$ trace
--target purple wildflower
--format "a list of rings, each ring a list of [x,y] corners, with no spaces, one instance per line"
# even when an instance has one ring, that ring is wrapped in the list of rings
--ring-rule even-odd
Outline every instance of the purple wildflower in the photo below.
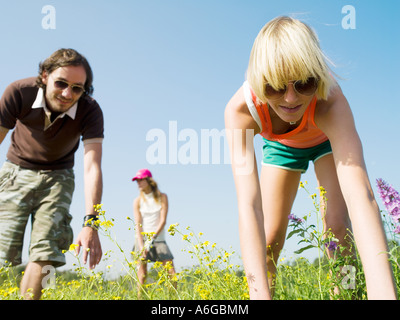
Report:
[[[393,187],[389,185],[382,179],[377,179],[377,184],[379,193],[383,203],[385,206],[388,212],[395,224],[399,224],[400,216],[400,195]],[[396,234],[400,234],[400,226],[397,225],[395,231]]]
[[[300,223],[304,222],[304,220],[295,216],[294,214],[290,214],[288,217],[289,220],[296,223]]]
[[[325,246],[328,250],[332,251],[335,251],[337,248],[337,243],[334,241],[330,241],[326,243],[325,242]]]

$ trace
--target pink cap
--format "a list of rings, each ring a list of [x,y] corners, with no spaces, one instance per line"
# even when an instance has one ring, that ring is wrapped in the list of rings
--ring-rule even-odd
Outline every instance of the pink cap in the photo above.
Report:
[[[152,177],[152,176],[151,172],[147,169],[143,169],[139,170],[136,174],[136,176],[131,180],[134,181],[137,179],[143,179],[148,177]]]

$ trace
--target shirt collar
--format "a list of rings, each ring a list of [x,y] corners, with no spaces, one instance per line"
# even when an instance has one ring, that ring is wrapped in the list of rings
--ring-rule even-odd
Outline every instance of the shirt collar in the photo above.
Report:
[[[44,92],[42,88],[39,88],[36,98],[32,106],[32,109],[42,108],[48,113],[50,112],[47,107],[46,104],[44,94]],[[75,119],[78,103],[77,101],[69,110],[61,114],[60,117],[65,117],[63,116],[67,115],[72,119],[74,120]]]

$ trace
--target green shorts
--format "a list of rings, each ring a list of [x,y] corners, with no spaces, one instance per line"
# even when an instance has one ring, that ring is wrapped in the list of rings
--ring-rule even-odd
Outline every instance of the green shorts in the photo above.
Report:
[[[322,143],[314,147],[302,149],[289,147],[277,142],[267,140],[263,137],[264,142],[263,151],[263,157],[262,164],[264,165],[277,167],[292,171],[299,171],[304,174],[307,170],[309,165],[309,161],[316,161],[324,156],[332,153],[332,149],[329,140]]]
[[[65,257],[61,250],[67,250],[74,239],[70,225],[71,217],[69,210],[75,185],[74,180],[74,174],[72,169],[58,170],[31,170],[22,168],[10,162],[5,162],[0,171],[0,265],[6,262],[16,265],[21,263],[23,242],[26,224],[31,216],[32,226],[29,253],[29,261],[49,261],[56,267],[65,265]]]

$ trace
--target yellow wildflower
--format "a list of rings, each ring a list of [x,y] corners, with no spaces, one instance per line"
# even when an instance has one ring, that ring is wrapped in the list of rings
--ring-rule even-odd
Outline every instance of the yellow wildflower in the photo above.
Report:
[[[69,251],[75,251],[75,249],[76,249],[80,246],[77,244],[71,244],[69,248]]]
[[[177,223],[175,224],[171,224],[168,229],[168,232],[171,233],[169,234],[173,236],[175,234],[176,230],[176,228],[179,224]]]

